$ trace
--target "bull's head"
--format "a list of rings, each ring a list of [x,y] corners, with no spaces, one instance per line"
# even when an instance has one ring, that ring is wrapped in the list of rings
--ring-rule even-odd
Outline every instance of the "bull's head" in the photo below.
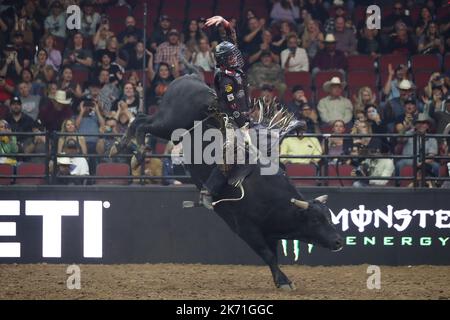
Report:
[[[343,239],[332,222],[330,210],[325,204],[327,200],[328,196],[325,195],[309,201],[304,201],[295,199],[291,199],[291,202],[302,210],[302,222],[300,228],[301,240],[309,243],[313,243],[337,252],[343,248]]]

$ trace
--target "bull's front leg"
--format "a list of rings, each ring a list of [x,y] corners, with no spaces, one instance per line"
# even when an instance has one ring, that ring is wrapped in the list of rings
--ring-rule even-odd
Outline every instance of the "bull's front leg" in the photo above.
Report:
[[[295,290],[295,286],[294,285],[289,279],[281,270],[279,267],[278,260],[278,239],[266,239],[266,241],[270,250],[271,250],[275,260],[273,264],[269,264],[273,277],[275,285],[279,288],[287,290]]]
[[[249,221],[241,224],[247,227],[240,228],[238,234],[264,261],[269,267],[271,271],[275,285],[278,288],[286,290],[291,290],[296,289],[289,279],[281,270],[278,265],[277,246],[277,240],[270,239],[266,239],[259,229]]]

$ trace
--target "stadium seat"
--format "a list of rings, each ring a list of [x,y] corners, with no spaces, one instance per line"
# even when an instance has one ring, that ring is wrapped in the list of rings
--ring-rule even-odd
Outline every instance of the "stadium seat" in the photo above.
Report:
[[[331,177],[350,177],[351,173],[354,168],[353,166],[345,164],[342,164],[338,166],[334,165],[329,165],[328,168],[328,176]],[[354,180],[343,179],[331,180],[332,179],[328,180],[328,186],[352,186]]]
[[[106,14],[108,17],[110,21],[121,21],[123,25],[125,24],[124,22],[126,18],[130,13],[129,12],[128,7],[124,6],[111,6],[106,10]]]
[[[450,70],[450,53],[449,53],[445,56],[444,61],[444,70]]]
[[[423,70],[440,71],[440,63],[439,58],[435,55],[427,55],[423,54],[425,55],[416,55],[412,56],[411,61],[411,65],[413,73],[419,71],[419,70]]]
[[[315,165],[311,164],[286,164],[286,172],[289,177],[313,177],[317,176],[317,168]],[[298,179],[296,180],[292,180],[295,185],[306,186],[315,186],[317,185],[317,181],[312,179],[311,180],[307,179],[303,179],[299,180]]]
[[[407,65],[408,61],[407,56],[402,54],[387,54],[381,56],[379,62],[379,72],[382,73],[388,73],[388,65],[391,64],[394,69],[398,66],[398,65],[403,64]]]
[[[434,71],[430,71],[422,70],[414,73],[414,82],[416,86],[419,90],[421,90],[425,87],[426,87],[433,72]]]
[[[46,172],[45,168],[45,164],[25,163],[21,163],[17,168],[17,175],[16,184],[21,185],[42,185],[46,182],[44,178],[20,178],[18,177],[29,176],[35,176],[37,175],[44,176]]]
[[[355,9],[353,15],[354,20],[354,24],[357,25],[365,19],[366,15],[366,6],[358,5]]]
[[[414,174],[412,166],[404,166],[400,171],[400,177],[413,177]],[[402,187],[406,187],[414,180],[401,180],[400,182],[400,186]]]
[[[372,72],[373,74],[375,68],[374,63],[375,61],[371,56],[367,55],[354,55],[348,57],[348,70],[349,72],[354,71],[363,71],[361,70]]]
[[[14,174],[14,167],[10,165],[4,164],[0,164],[0,176],[10,176]],[[0,185],[8,185],[12,184],[13,180],[13,178],[0,178]]]
[[[154,153],[156,154],[163,155],[165,152],[165,148],[166,150],[167,143],[159,142],[157,142]]]
[[[201,17],[209,18],[213,13],[214,1],[206,0],[197,0],[195,1],[191,1],[189,6],[188,15],[188,19],[197,19]]]
[[[439,177],[449,177],[448,170],[449,172],[447,165],[441,165],[439,171]]]
[[[240,11],[241,5],[241,0],[218,0],[216,5],[215,14],[223,16],[226,18],[234,17],[238,19],[239,20]]]
[[[73,81],[79,84],[82,86],[86,83],[89,77],[89,73],[88,71],[72,69],[73,77]]]
[[[371,72],[357,71],[352,71],[354,72],[349,72],[347,77],[348,81],[348,86],[355,87],[361,87],[365,86],[372,87],[376,87],[376,78],[375,74]]]
[[[116,176],[126,176],[130,175],[130,168],[128,164],[116,163],[102,163],[97,165],[96,170],[96,175],[101,177]],[[125,179],[97,179],[94,184],[101,185],[129,185],[129,180]]]
[[[177,22],[178,23],[182,23],[180,24],[183,25],[185,18],[185,14],[186,4],[187,0],[181,0],[177,1],[163,1],[162,4],[161,11],[161,15],[168,15],[170,18],[172,23],[172,27],[176,27]],[[182,31],[180,28],[178,31]],[[175,24],[174,26],[174,22],[176,22]]]
[[[311,85],[311,74],[308,72],[285,72],[285,82],[288,87],[292,87],[296,85],[301,85],[309,88]]]

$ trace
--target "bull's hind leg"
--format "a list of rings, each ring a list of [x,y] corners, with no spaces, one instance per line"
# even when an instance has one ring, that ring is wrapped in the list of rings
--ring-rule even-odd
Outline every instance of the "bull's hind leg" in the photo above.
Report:
[[[277,248],[277,240],[266,239],[258,228],[253,226],[251,222],[247,221],[240,225],[245,225],[248,227],[240,228],[238,233],[241,238],[260,256],[269,267],[271,271],[273,278],[275,284],[277,288],[289,290],[295,289],[292,283],[284,273],[280,269],[278,265]]]

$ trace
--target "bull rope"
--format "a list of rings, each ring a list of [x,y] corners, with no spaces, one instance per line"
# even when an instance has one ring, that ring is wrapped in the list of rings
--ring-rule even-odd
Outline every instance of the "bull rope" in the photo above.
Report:
[[[239,198],[222,199],[214,202],[212,202],[212,206],[215,206],[220,203],[223,202],[239,201],[243,199],[245,196],[245,189],[243,188],[242,181],[240,181],[238,182],[241,193],[241,197]]]

